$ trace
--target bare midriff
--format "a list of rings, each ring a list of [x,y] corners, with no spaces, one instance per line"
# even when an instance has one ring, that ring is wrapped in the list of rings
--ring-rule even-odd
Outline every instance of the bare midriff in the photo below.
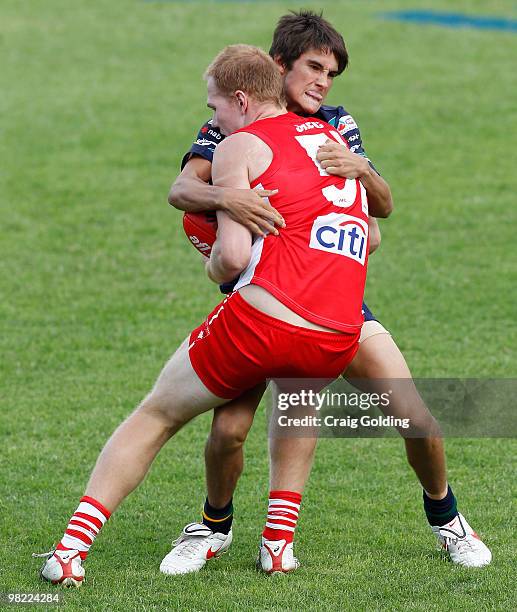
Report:
[[[337,330],[322,326],[307,320],[291,310],[265,289],[257,285],[249,284],[238,290],[243,299],[255,308],[275,318],[292,325],[304,328],[333,333],[343,333]]]

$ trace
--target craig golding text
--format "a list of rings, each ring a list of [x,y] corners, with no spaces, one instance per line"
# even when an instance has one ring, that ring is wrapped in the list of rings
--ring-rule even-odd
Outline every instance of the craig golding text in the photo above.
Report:
[[[405,429],[410,427],[410,418],[396,418],[392,416],[374,416],[364,415],[358,418],[349,416],[343,417],[339,417],[332,415],[327,415],[324,417],[317,417],[310,414],[300,418],[289,417],[286,413],[278,417],[278,425],[281,427],[323,427],[357,429],[359,426],[364,427],[399,427]]]

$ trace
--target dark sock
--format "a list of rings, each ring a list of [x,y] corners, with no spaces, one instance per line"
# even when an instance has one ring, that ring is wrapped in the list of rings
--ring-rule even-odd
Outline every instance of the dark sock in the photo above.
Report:
[[[448,486],[447,494],[442,500],[436,500],[429,498],[424,489],[423,494],[424,509],[428,520],[431,526],[442,526],[450,522],[458,515],[456,498],[455,497],[450,486]]]
[[[206,499],[202,515],[202,520],[203,524],[210,528],[215,533],[228,534],[231,528],[233,519],[233,499],[225,506],[222,508],[215,508],[211,506],[207,497]]]

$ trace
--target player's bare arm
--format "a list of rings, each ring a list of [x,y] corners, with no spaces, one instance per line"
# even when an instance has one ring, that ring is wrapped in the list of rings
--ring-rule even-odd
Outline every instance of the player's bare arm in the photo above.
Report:
[[[324,169],[330,174],[352,179],[358,178],[366,189],[370,215],[376,217],[388,217],[393,208],[393,202],[389,185],[370,165],[367,159],[355,153],[338,143],[330,140],[319,148],[316,158]]]
[[[272,155],[270,149],[252,134],[240,133],[226,138],[216,149],[213,160],[212,174],[214,185],[222,187],[229,187],[240,190],[245,189],[250,189],[250,182],[264,171],[271,162]],[[212,249],[211,256],[206,268],[208,276],[215,282],[220,283],[231,281],[248,265],[250,259],[252,238],[250,231],[241,224],[235,221],[224,211],[217,211],[218,226],[217,237]]]
[[[369,254],[371,254],[379,248],[381,241],[381,234],[378,222],[375,217],[369,216],[368,224],[369,226]]]
[[[283,227],[284,223],[281,216],[264,198],[275,194],[277,192],[268,190],[256,191],[248,189],[239,189],[215,186],[210,185],[212,169],[212,163],[202,157],[192,156],[170,188],[168,199],[169,203],[178,209],[190,212],[199,212],[208,210],[225,211],[232,219],[248,228],[253,233],[257,235],[263,235],[267,232],[277,234],[278,230],[276,226]]]

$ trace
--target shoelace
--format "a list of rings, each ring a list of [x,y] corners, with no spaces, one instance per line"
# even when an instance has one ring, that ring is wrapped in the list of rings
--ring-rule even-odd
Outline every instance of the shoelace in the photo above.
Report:
[[[52,550],[45,553],[32,553],[31,557],[36,558],[46,558],[48,559],[53,556],[56,551],[56,548]],[[82,566],[82,559],[78,558],[77,560]]]
[[[449,551],[449,546],[451,543],[456,545],[457,548],[460,555],[468,553],[470,551],[475,551],[476,547],[475,547],[473,539],[468,537],[469,533],[468,535],[462,538],[458,538],[444,537],[445,550]]]
[[[55,550],[55,549],[45,553],[32,553],[32,557],[35,558],[49,558],[54,554]]]
[[[179,556],[185,557],[190,559],[198,552],[202,545],[202,540],[200,539],[189,538],[189,539],[181,541],[181,537],[173,542],[173,544],[176,548],[176,554]]]
[[[466,537],[457,541],[456,544],[461,555],[462,554],[471,551],[475,552],[476,548],[474,540],[472,537]],[[459,547],[458,545],[459,542]]]

